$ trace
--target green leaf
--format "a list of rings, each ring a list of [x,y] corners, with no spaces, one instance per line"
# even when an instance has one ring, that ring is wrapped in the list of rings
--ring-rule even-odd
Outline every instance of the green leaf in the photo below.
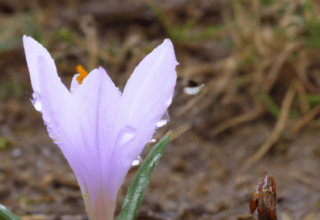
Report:
[[[122,211],[118,220],[134,220],[137,215],[143,199],[144,194],[149,183],[154,169],[163,153],[169,141],[171,135],[168,135],[161,140],[156,146],[151,149],[147,157],[144,162],[141,166],[137,173],[135,178],[132,183],[127,194],[123,204]]]
[[[20,218],[12,213],[4,206],[0,204],[0,220],[21,220]]]
[[[307,95],[307,99],[310,106],[313,107],[320,103],[320,95],[318,94],[314,94],[310,95]]]
[[[191,37],[189,41],[191,42],[195,42],[211,37],[215,37],[226,31],[228,27],[227,25],[223,24],[224,25],[219,25],[211,27],[209,27],[205,28],[198,33]]]
[[[314,6],[312,2],[313,1],[307,0],[303,3],[303,10],[311,14],[310,18],[306,19],[305,23],[308,31],[309,31],[309,33],[307,39],[307,46],[311,48],[320,48],[319,35],[320,37],[320,25],[317,19],[317,15],[315,11],[314,10]]]
[[[3,137],[0,137],[0,150],[5,150],[9,145],[9,143],[7,139]]]
[[[36,41],[41,42],[41,31],[38,23],[35,16],[33,14],[29,13],[30,14],[24,15],[23,19],[25,30],[25,35],[33,37]]]
[[[156,4],[151,0],[146,0],[145,2],[148,7],[151,8],[159,20],[166,29],[170,29],[170,26],[166,16],[165,15],[157,5],[158,4]]]
[[[277,118],[278,118],[280,113],[280,109],[273,101],[268,95],[269,94],[261,93],[260,96],[260,98],[264,101],[268,108],[271,114]]]
[[[270,6],[274,3],[273,0],[261,0],[261,4]]]
[[[6,16],[6,18],[5,19],[1,19],[0,26],[0,53],[4,51],[11,50],[15,49],[22,45],[22,41],[21,39],[23,27],[22,23],[22,19],[23,15],[19,13],[10,16]]]

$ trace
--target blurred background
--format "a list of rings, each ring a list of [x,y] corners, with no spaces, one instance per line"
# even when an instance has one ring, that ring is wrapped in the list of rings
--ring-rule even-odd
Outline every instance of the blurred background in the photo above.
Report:
[[[121,91],[136,65],[167,37],[174,43],[177,60],[181,64],[177,67],[178,79],[172,104],[169,110],[170,122],[156,132],[155,139],[159,140],[169,128],[174,134],[154,173],[142,204],[138,219],[249,219],[249,200],[254,192],[258,179],[265,176],[267,172],[273,175],[277,184],[278,204],[278,219],[320,219],[320,0],[145,0],[66,0],[62,1],[18,0],[0,0],[0,202],[19,216],[30,216],[23,219],[48,219],[87,219],[81,193],[74,175],[60,150],[49,137],[40,113],[31,105],[32,89],[22,44],[22,34],[32,36],[49,50],[56,63],[59,75],[68,89],[77,65],[82,65],[89,71],[99,66],[103,66]],[[138,168],[133,167],[118,192],[116,215],[120,213],[123,200]],[[145,148],[141,156],[145,158],[152,144]]]

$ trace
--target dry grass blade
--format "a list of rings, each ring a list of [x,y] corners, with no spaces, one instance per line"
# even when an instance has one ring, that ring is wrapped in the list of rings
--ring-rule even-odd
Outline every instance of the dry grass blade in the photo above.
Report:
[[[189,122],[186,123],[177,128],[172,131],[172,135],[171,136],[170,141],[172,141],[176,139],[181,135],[192,128],[192,124]]]
[[[226,130],[239,124],[253,120],[263,114],[265,110],[264,109],[260,104],[257,108],[244,114],[237,117],[231,119],[221,124],[216,128],[213,130],[211,134],[216,135]]]
[[[300,109],[303,115],[304,114],[305,114],[309,112],[309,104],[307,98],[305,89],[301,81],[297,80],[295,82],[295,86],[299,97],[300,105]]]
[[[288,45],[287,46],[283,52],[281,53],[277,59],[275,59],[275,62],[271,69],[263,86],[262,89],[265,93],[268,93],[274,84],[278,76],[280,70],[283,64],[286,60],[289,55],[295,50],[301,46],[303,44],[300,42],[296,42]]]
[[[246,161],[247,164],[251,164],[256,162],[264,156],[265,154],[271,147],[280,137],[282,133],[289,118],[290,111],[291,107],[296,91],[295,87],[292,83],[285,97],[283,103],[282,101],[281,112],[279,118],[271,135],[264,145],[259,149],[257,153],[256,153]]]
[[[94,18],[91,16],[88,15],[83,17],[83,22],[82,20],[81,27],[82,31],[85,33],[86,39],[86,44],[88,52],[88,63],[87,67],[89,71],[97,67],[98,63],[98,47],[97,30],[96,30]]]
[[[299,120],[291,130],[290,134],[293,135],[297,134],[301,129],[303,127],[309,122],[317,115],[320,113],[320,104],[319,104],[311,110]]]

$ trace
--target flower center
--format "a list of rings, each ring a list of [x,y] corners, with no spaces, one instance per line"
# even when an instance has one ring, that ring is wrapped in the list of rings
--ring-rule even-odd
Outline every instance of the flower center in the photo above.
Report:
[[[80,75],[76,78],[79,84],[82,84],[83,79],[88,75],[88,72],[80,65],[79,64],[76,68],[77,71]]]

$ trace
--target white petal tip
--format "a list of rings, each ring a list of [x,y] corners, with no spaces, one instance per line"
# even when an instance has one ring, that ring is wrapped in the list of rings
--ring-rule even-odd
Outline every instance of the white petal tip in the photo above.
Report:
[[[38,45],[39,43],[31,37],[29,36],[23,35],[23,41],[24,45],[26,43],[32,43],[36,42]]]
[[[161,45],[158,47],[163,49],[161,50],[165,50],[168,55],[171,53],[173,54],[174,58],[175,65],[179,65],[179,64],[176,60],[174,49],[174,46],[170,39],[166,38],[168,39],[165,39]]]

